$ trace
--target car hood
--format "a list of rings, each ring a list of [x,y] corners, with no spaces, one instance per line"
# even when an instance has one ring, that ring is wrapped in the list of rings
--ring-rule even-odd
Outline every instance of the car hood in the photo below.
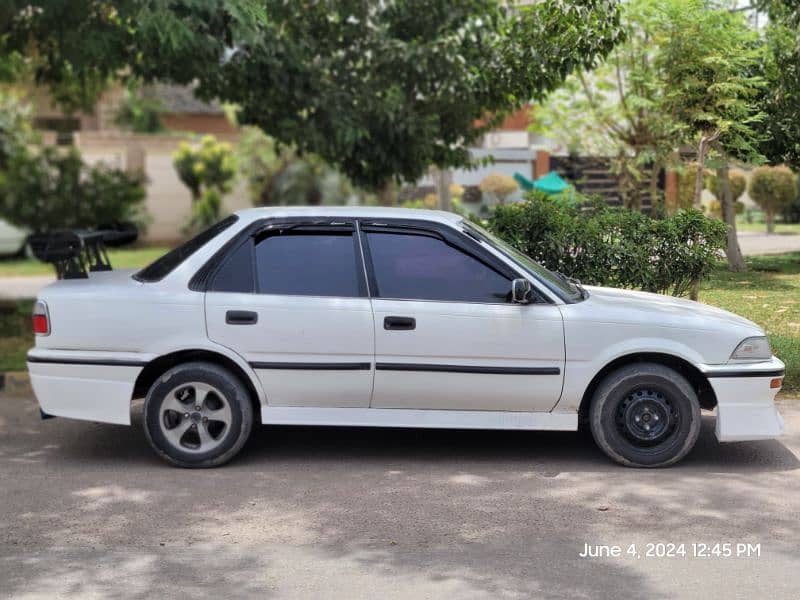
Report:
[[[749,330],[749,335],[763,335],[763,331],[752,321],[730,312],[698,302],[666,295],[621,289],[586,286],[590,296],[582,303],[596,319],[609,322],[651,324],[655,326],[699,330],[729,329],[733,327]]]

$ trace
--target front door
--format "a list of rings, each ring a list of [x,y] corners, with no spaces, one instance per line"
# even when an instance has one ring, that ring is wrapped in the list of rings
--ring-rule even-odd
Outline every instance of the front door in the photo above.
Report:
[[[372,407],[384,408],[515,411],[550,411],[561,394],[565,357],[562,317],[557,307],[544,301],[523,305],[511,303],[510,292],[513,275],[482,259],[480,252],[471,250],[472,241],[464,247],[431,231],[365,225],[361,236],[370,268],[375,326],[376,367]]]
[[[336,223],[312,224],[293,222],[273,225],[242,241],[218,270],[206,296],[206,317],[209,338],[236,351],[248,361],[261,381],[271,406],[368,407],[372,390],[374,347],[373,317],[364,279],[364,271],[353,223],[340,220]]]

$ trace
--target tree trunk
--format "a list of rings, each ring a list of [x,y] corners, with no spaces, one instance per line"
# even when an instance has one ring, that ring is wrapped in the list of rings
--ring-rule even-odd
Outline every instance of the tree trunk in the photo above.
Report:
[[[656,163],[652,166],[649,187],[649,192],[651,204],[651,212],[657,216],[666,214],[663,199],[660,195],[658,186],[661,167],[660,163]]]
[[[775,216],[773,211],[766,211],[766,217],[767,233],[770,234],[774,233],[775,229],[775,225],[774,220]]]
[[[743,272],[747,270],[739,245],[736,227],[736,214],[734,200],[732,196],[732,190],[729,177],[729,166],[726,160],[721,167],[717,169],[717,176],[721,184],[722,190],[722,197],[720,200],[723,219],[728,226],[726,254],[730,271]]]
[[[438,199],[438,209],[445,211],[451,211],[451,200],[450,185],[452,181],[452,172],[448,169],[436,169],[436,176]]]
[[[396,187],[394,181],[389,180],[384,185],[378,192],[380,202],[382,206],[394,206],[396,202]]]
[[[695,209],[702,210],[701,198],[704,187],[704,181],[705,161],[708,148],[708,137],[704,134],[700,140],[698,148],[697,161],[697,169],[695,181],[695,187],[693,205]]]

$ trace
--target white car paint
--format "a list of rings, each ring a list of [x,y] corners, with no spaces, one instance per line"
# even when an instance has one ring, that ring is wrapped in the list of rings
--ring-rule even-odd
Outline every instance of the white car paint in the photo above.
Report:
[[[17,254],[23,250],[28,236],[27,232],[14,226],[0,218],[0,256],[12,256]]]
[[[361,208],[284,207],[241,210],[238,222],[218,235],[158,282],[140,283],[125,271],[92,274],[88,280],[63,280],[45,288],[38,298],[48,306],[52,334],[38,337],[28,357],[32,384],[45,414],[129,425],[135,382],[145,366],[159,357],[186,350],[205,350],[234,361],[258,396],[262,423],[569,430],[577,429],[580,404],[593,379],[615,360],[634,354],[651,353],[682,360],[706,375],[717,399],[717,436],[720,441],[762,439],[779,435],[784,425],[773,403],[777,390],[769,385],[785,367],[777,357],[749,364],[731,360],[731,353],[744,338],[765,335],[757,325],[739,316],[698,303],[654,294],[589,287],[589,298],[577,303],[566,302],[496,247],[485,249],[528,280],[548,304],[481,304],[381,299],[285,296],[191,291],[188,282],[218,250],[256,221],[303,217],[369,219],[415,219],[442,225],[463,236],[461,218],[449,213],[403,209]],[[385,363],[487,367],[487,372],[375,369]],[[256,326],[225,326],[225,311],[239,308],[258,311],[260,318]],[[384,316],[413,314],[419,322],[415,331],[383,331]],[[340,361],[368,365],[357,370],[296,369],[280,365]],[[523,370],[513,375],[492,373],[494,367]],[[528,375],[539,368],[549,374]]]

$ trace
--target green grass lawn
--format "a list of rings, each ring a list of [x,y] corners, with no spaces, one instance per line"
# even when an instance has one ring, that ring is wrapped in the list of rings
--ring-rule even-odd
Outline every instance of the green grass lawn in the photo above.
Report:
[[[751,320],[764,328],[770,339],[774,353],[786,363],[786,374],[783,391],[793,393],[800,391],[800,253],[747,258],[750,269],[747,273],[730,273],[722,263],[701,288],[700,301],[734,312]]]
[[[770,338],[774,352],[788,365],[783,391],[792,394],[800,393],[800,253],[748,258],[749,272],[740,274],[728,272],[722,262],[701,288],[700,301],[734,312],[752,320],[764,328]],[[30,330],[30,300],[19,304],[0,304],[0,371],[25,370],[25,353],[34,342]],[[165,249],[122,250],[111,263],[118,267],[143,265]],[[25,266],[28,261],[15,261]],[[0,268],[0,276],[8,273]],[[14,275],[25,272],[15,271]]]
[[[161,247],[146,247],[139,248],[108,249],[109,259],[113,267],[117,269],[134,268],[141,268],[166,252],[169,248]],[[0,263],[0,277],[43,275],[54,275],[53,267],[49,264],[40,262],[34,259],[2,259]]]
[[[748,223],[744,221],[737,221],[737,231],[766,233],[766,225],[763,223]],[[800,234],[800,223],[776,223],[775,228],[775,234]]]

